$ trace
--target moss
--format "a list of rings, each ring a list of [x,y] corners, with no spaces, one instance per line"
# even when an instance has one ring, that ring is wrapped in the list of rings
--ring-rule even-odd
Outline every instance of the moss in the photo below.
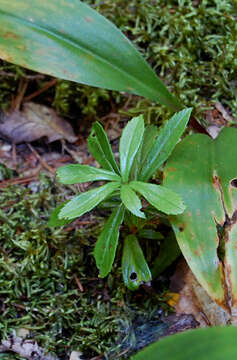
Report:
[[[33,184],[29,187],[17,186],[1,189],[0,194],[1,207],[0,222],[0,338],[4,338],[19,328],[27,328],[38,343],[48,351],[55,353],[63,359],[73,350],[78,350],[91,357],[105,352],[118,353],[124,346],[129,347],[128,338],[132,337],[134,319],[158,310],[163,304],[163,298],[156,295],[152,297],[144,292],[129,293],[122,283],[120,266],[117,260],[111,275],[106,280],[99,279],[92,252],[95,240],[103,225],[102,217],[98,212],[91,213],[87,219],[87,225],[80,226],[80,222],[68,226],[64,228],[54,229],[49,228],[47,224],[50,212],[58,202],[73,194],[71,188],[56,186],[47,176],[41,175],[40,181]],[[8,179],[11,175],[2,167],[1,176]],[[84,290],[80,291],[77,282],[78,278]],[[119,249],[118,254],[118,260],[122,256]],[[134,342],[131,351],[136,346]],[[141,304],[141,295],[143,299]]]
[[[132,343],[134,319],[139,315],[155,313],[163,303],[161,298],[147,296],[144,292],[129,293],[122,284],[120,264],[116,262],[112,273],[106,280],[98,279],[98,275],[92,255],[94,241],[103,223],[100,213],[91,213],[88,225],[79,225],[53,230],[48,227],[47,222],[51,210],[66,197],[71,195],[72,189],[56,186],[48,177],[42,176],[40,182],[35,183],[34,188],[18,186],[0,190],[1,211],[0,216],[0,336],[5,337],[17,328],[28,328],[39,343],[49,351],[55,352],[63,359],[72,350],[79,350],[90,356],[107,352],[111,355]],[[214,101],[219,101],[230,109],[234,117],[237,109],[236,88],[236,10],[231,0],[178,1],[138,0],[87,0],[87,2],[119,26],[141,51],[152,66],[176,95],[180,97],[185,105],[193,105],[198,115]],[[34,100],[48,105],[53,104],[57,111],[69,117],[89,122],[113,112],[128,116],[144,112],[147,122],[159,122],[170,115],[164,107],[138,97],[94,88],[60,80],[55,87],[51,88]],[[19,79],[34,74],[29,71],[2,61],[0,61],[0,109],[5,110],[10,107],[12,97],[16,96]],[[43,87],[50,78],[46,76],[29,81],[26,96]],[[14,176],[13,172],[1,166],[0,171],[0,180]],[[0,359],[21,359],[16,355],[8,355],[0,354]],[[83,293],[79,289],[75,278],[79,279],[84,288]]]

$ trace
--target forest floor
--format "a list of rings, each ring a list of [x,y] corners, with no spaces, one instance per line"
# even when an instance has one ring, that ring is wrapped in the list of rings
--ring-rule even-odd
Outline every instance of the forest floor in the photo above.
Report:
[[[35,340],[39,346],[63,360],[79,358],[80,351],[86,359],[126,359],[134,352],[163,335],[194,327],[196,323],[187,318],[181,326],[172,308],[170,284],[177,262],[170,266],[154,280],[150,286],[142,286],[138,291],[130,292],[123,283],[121,272],[121,246],[119,246],[112,272],[106,279],[99,279],[93,256],[93,247],[106,219],[107,210],[99,208],[61,228],[49,228],[48,222],[51,211],[59,204],[79,192],[86,190],[89,184],[64,186],[58,183],[54,173],[59,166],[70,163],[95,164],[88,152],[86,141],[93,121],[100,120],[107,132],[115,154],[118,150],[118,143],[122,129],[131,116],[143,114],[146,122],[159,126],[172,115],[163,107],[137,96],[94,88],[52,78],[0,61],[0,185],[0,337],[2,341],[12,335],[25,336]],[[173,93],[180,98],[184,106],[192,106],[195,117],[206,127],[237,126],[237,100],[236,81],[237,77],[236,22],[237,14],[236,3],[229,0],[208,0],[204,1],[176,0],[161,1],[157,0],[90,0],[85,1],[113,22],[129,37]],[[151,267],[163,241],[145,240],[141,244],[148,262]],[[170,225],[157,216],[156,228],[165,238],[170,231]],[[0,345],[0,359],[26,359],[17,353],[4,352]]]

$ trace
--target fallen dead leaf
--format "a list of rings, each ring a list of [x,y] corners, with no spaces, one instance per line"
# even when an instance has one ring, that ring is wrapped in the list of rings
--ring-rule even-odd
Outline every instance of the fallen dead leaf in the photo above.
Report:
[[[226,310],[213,301],[206,292],[201,286],[198,282],[186,263],[187,262],[182,262],[179,266],[178,270],[173,280],[175,281],[175,290],[177,289],[179,276],[180,278],[181,290],[179,300],[175,308],[177,314],[192,314],[199,323],[201,327],[221,325],[225,325],[231,323],[236,325],[236,321],[234,317],[231,318],[230,313]]]
[[[234,122],[234,118],[230,115],[227,109],[220,103],[214,103],[214,108],[206,111],[206,120],[208,125],[207,130],[210,136],[214,139],[217,137],[221,130],[224,126],[228,126],[228,123],[232,123]]]
[[[23,111],[15,111],[9,114],[2,114],[0,118],[0,133],[5,138],[16,144],[24,142],[31,142],[46,136],[49,143],[60,139],[65,139],[70,142],[75,142],[77,139],[70,124],[62,118],[58,116],[54,110],[42,105],[31,102],[23,104]]]

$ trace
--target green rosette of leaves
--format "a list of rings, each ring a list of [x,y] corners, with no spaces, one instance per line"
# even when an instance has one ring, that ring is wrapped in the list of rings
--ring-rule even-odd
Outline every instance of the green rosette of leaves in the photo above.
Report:
[[[111,270],[114,260],[118,243],[120,228],[123,222],[131,223],[131,219],[146,219],[145,213],[142,209],[141,197],[145,199],[152,207],[166,214],[181,214],[185,208],[180,195],[163,186],[149,183],[147,181],[167,159],[183,132],[190,117],[191,109],[186,109],[174,115],[159,132],[155,126],[149,126],[145,127],[143,117],[139,116],[132,119],[123,130],[119,145],[120,165],[116,162],[106,134],[98,122],[94,123],[91,134],[88,139],[88,147],[92,155],[101,166],[101,168],[77,164],[66,165],[57,170],[57,175],[60,182],[64,184],[71,184],[87,182],[106,181],[104,185],[79,194],[72,199],[62,204],[51,213],[50,226],[63,225],[93,209],[102,202],[117,199],[113,210],[97,240],[94,251],[94,255],[101,277],[107,276]],[[124,282],[131,289],[135,289],[143,282],[150,282],[151,274],[139,244],[137,237],[133,234],[125,237],[122,259],[122,267]],[[150,233],[146,236],[150,237]]]

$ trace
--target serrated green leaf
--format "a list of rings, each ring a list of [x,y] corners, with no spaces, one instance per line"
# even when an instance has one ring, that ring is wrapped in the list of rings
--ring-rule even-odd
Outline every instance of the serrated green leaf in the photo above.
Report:
[[[164,127],[160,129],[156,140],[151,148],[150,148],[146,158],[141,169],[138,179],[143,181],[147,181],[151,177],[154,172],[158,170],[161,165],[165,162],[171,153],[178,141],[180,137],[183,133],[189,120],[191,114],[192,108],[187,108],[173,115],[171,119],[167,121]]]
[[[139,193],[153,206],[157,209],[167,214],[179,214],[183,212],[185,208],[180,195],[163,186],[136,181],[131,181],[129,184],[133,189]]]
[[[130,358],[133,360],[158,360],[156,359],[165,360],[188,360],[192,359],[203,360],[234,360],[237,356],[237,346],[236,342],[237,332],[237,328],[233,326],[227,326],[225,327],[217,327],[196,329],[187,331],[166,337],[150,345]]]
[[[145,214],[139,210],[142,208],[142,204],[139,198],[136,194],[131,188],[128,184],[123,184],[125,185],[121,185],[121,188],[120,193],[121,199],[125,207],[132,213],[136,216],[143,218],[145,218]]]
[[[90,135],[88,138],[87,142],[88,144],[88,148],[90,152],[95,159],[104,169],[108,170],[113,171],[118,174],[120,174],[120,171],[118,166],[116,162],[109,142],[107,135],[99,122],[95,122],[92,127],[92,130]]]
[[[117,182],[110,182],[110,183],[83,193],[75,197],[66,204],[61,210],[58,216],[60,220],[64,218],[69,219],[73,219],[82,215],[87,212],[91,210],[96,206],[102,201],[114,192],[121,184]]]
[[[56,172],[60,182],[64,184],[71,184],[87,182],[92,181],[104,180],[117,181],[119,182],[121,178],[116,174],[113,172],[93,167],[87,165],[75,164],[69,164],[71,165],[66,165],[59,168]]]
[[[144,127],[144,123],[143,116],[141,115],[130,120],[124,129],[121,137],[119,146],[120,160],[120,165],[121,175],[124,182],[127,182],[129,177],[130,171],[132,167],[134,159],[141,144],[143,139]]]
[[[177,99],[175,99],[139,53],[126,37],[108,20],[85,4],[77,0],[66,1],[62,0],[10,0],[1,0],[0,5],[0,58],[42,73],[48,74],[53,76],[86,84],[114,90],[131,92],[158,101],[175,111],[181,107]]]
[[[145,283],[151,281],[151,274],[148,266],[143,254],[142,249],[141,249],[137,239],[134,235],[130,235],[125,238],[124,243],[122,259],[122,270],[124,282],[127,287],[131,290],[135,290],[141,285],[139,284]]]
[[[121,203],[112,213],[105,225],[96,243],[94,251],[94,255],[96,262],[97,267],[100,271],[100,277],[106,277],[111,270],[114,260],[116,252],[119,236],[119,228],[123,221],[125,211],[124,207]]]
[[[65,201],[57,207],[51,212],[50,217],[48,224],[51,227],[63,226],[71,222],[72,222],[72,220],[66,219],[61,219],[58,217],[61,210],[69,201]]]

